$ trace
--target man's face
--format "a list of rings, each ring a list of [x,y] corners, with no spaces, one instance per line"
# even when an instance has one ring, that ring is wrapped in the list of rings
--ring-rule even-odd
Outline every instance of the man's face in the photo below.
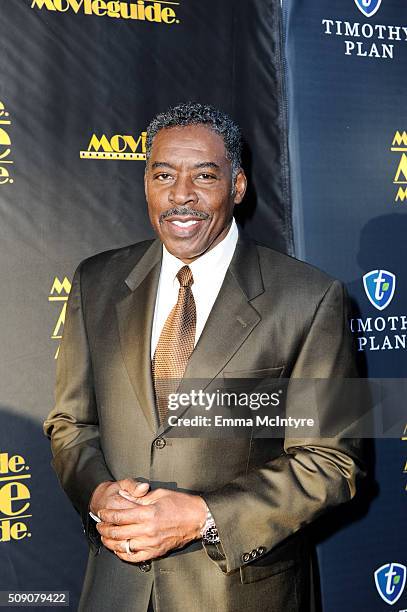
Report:
[[[223,138],[205,125],[194,125],[190,126],[166,128],[158,132],[154,139],[145,175],[145,190],[150,220],[155,231],[170,253],[180,259],[185,263],[189,263],[216,245],[226,236],[232,219],[234,205],[242,201],[246,187],[246,179],[243,171],[239,172],[232,191],[231,163],[227,158]]]

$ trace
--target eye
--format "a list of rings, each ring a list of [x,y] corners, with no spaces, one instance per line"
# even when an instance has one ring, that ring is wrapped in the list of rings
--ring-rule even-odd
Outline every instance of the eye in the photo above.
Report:
[[[173,176],[168,173],[161,173],[154,176],[154,179],[160,181],[166,181],[172,178],[172,177]]]
[[[217,176],[209,173],[202,173],[197,176],[197,179],[201,179],[207,181],[212,181],[217,180]]]

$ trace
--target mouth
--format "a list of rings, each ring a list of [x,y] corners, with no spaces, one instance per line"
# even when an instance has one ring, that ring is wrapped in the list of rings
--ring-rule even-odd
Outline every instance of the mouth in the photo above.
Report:
[[[198,219],[195,217],[186,217],[174,216],[168,218],[164,221],[171,234],[177,237],[190,237],[196,234],[199,230],[201,226],[204,221],[203,219]]]
[[[180,221],[182,220],[174,220],[169,222],[173,223],[172,224],[177,226],[178,227],[190,227],[198,223],[198,221],[196,220]]]

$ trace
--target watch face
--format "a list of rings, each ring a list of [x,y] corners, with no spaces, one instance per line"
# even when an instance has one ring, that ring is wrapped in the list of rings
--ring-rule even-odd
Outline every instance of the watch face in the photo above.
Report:
[[[220,540],[218,532],[215,526],[210,526],[206,532],[203,537],[204,541],[208,543],[218,543]]]

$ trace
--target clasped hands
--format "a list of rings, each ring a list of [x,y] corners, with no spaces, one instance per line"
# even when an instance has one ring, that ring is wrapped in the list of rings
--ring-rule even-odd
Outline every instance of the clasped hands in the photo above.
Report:
[[[101,483],[95,490],[91,499],[90,510],[102,520],[96,526],[104,546],[112,551],[121,559],[128,562],[137,563],[163,556],[170,550],[181,547],[195,539],[199,539],[201,530],[205,523],[207,513],[205,501],[199,496],[160,488],[150,492],[148,483],[140,483],[130,478],[119,481]],[[131,552],[131,554],[126,553],[126,543]]]

